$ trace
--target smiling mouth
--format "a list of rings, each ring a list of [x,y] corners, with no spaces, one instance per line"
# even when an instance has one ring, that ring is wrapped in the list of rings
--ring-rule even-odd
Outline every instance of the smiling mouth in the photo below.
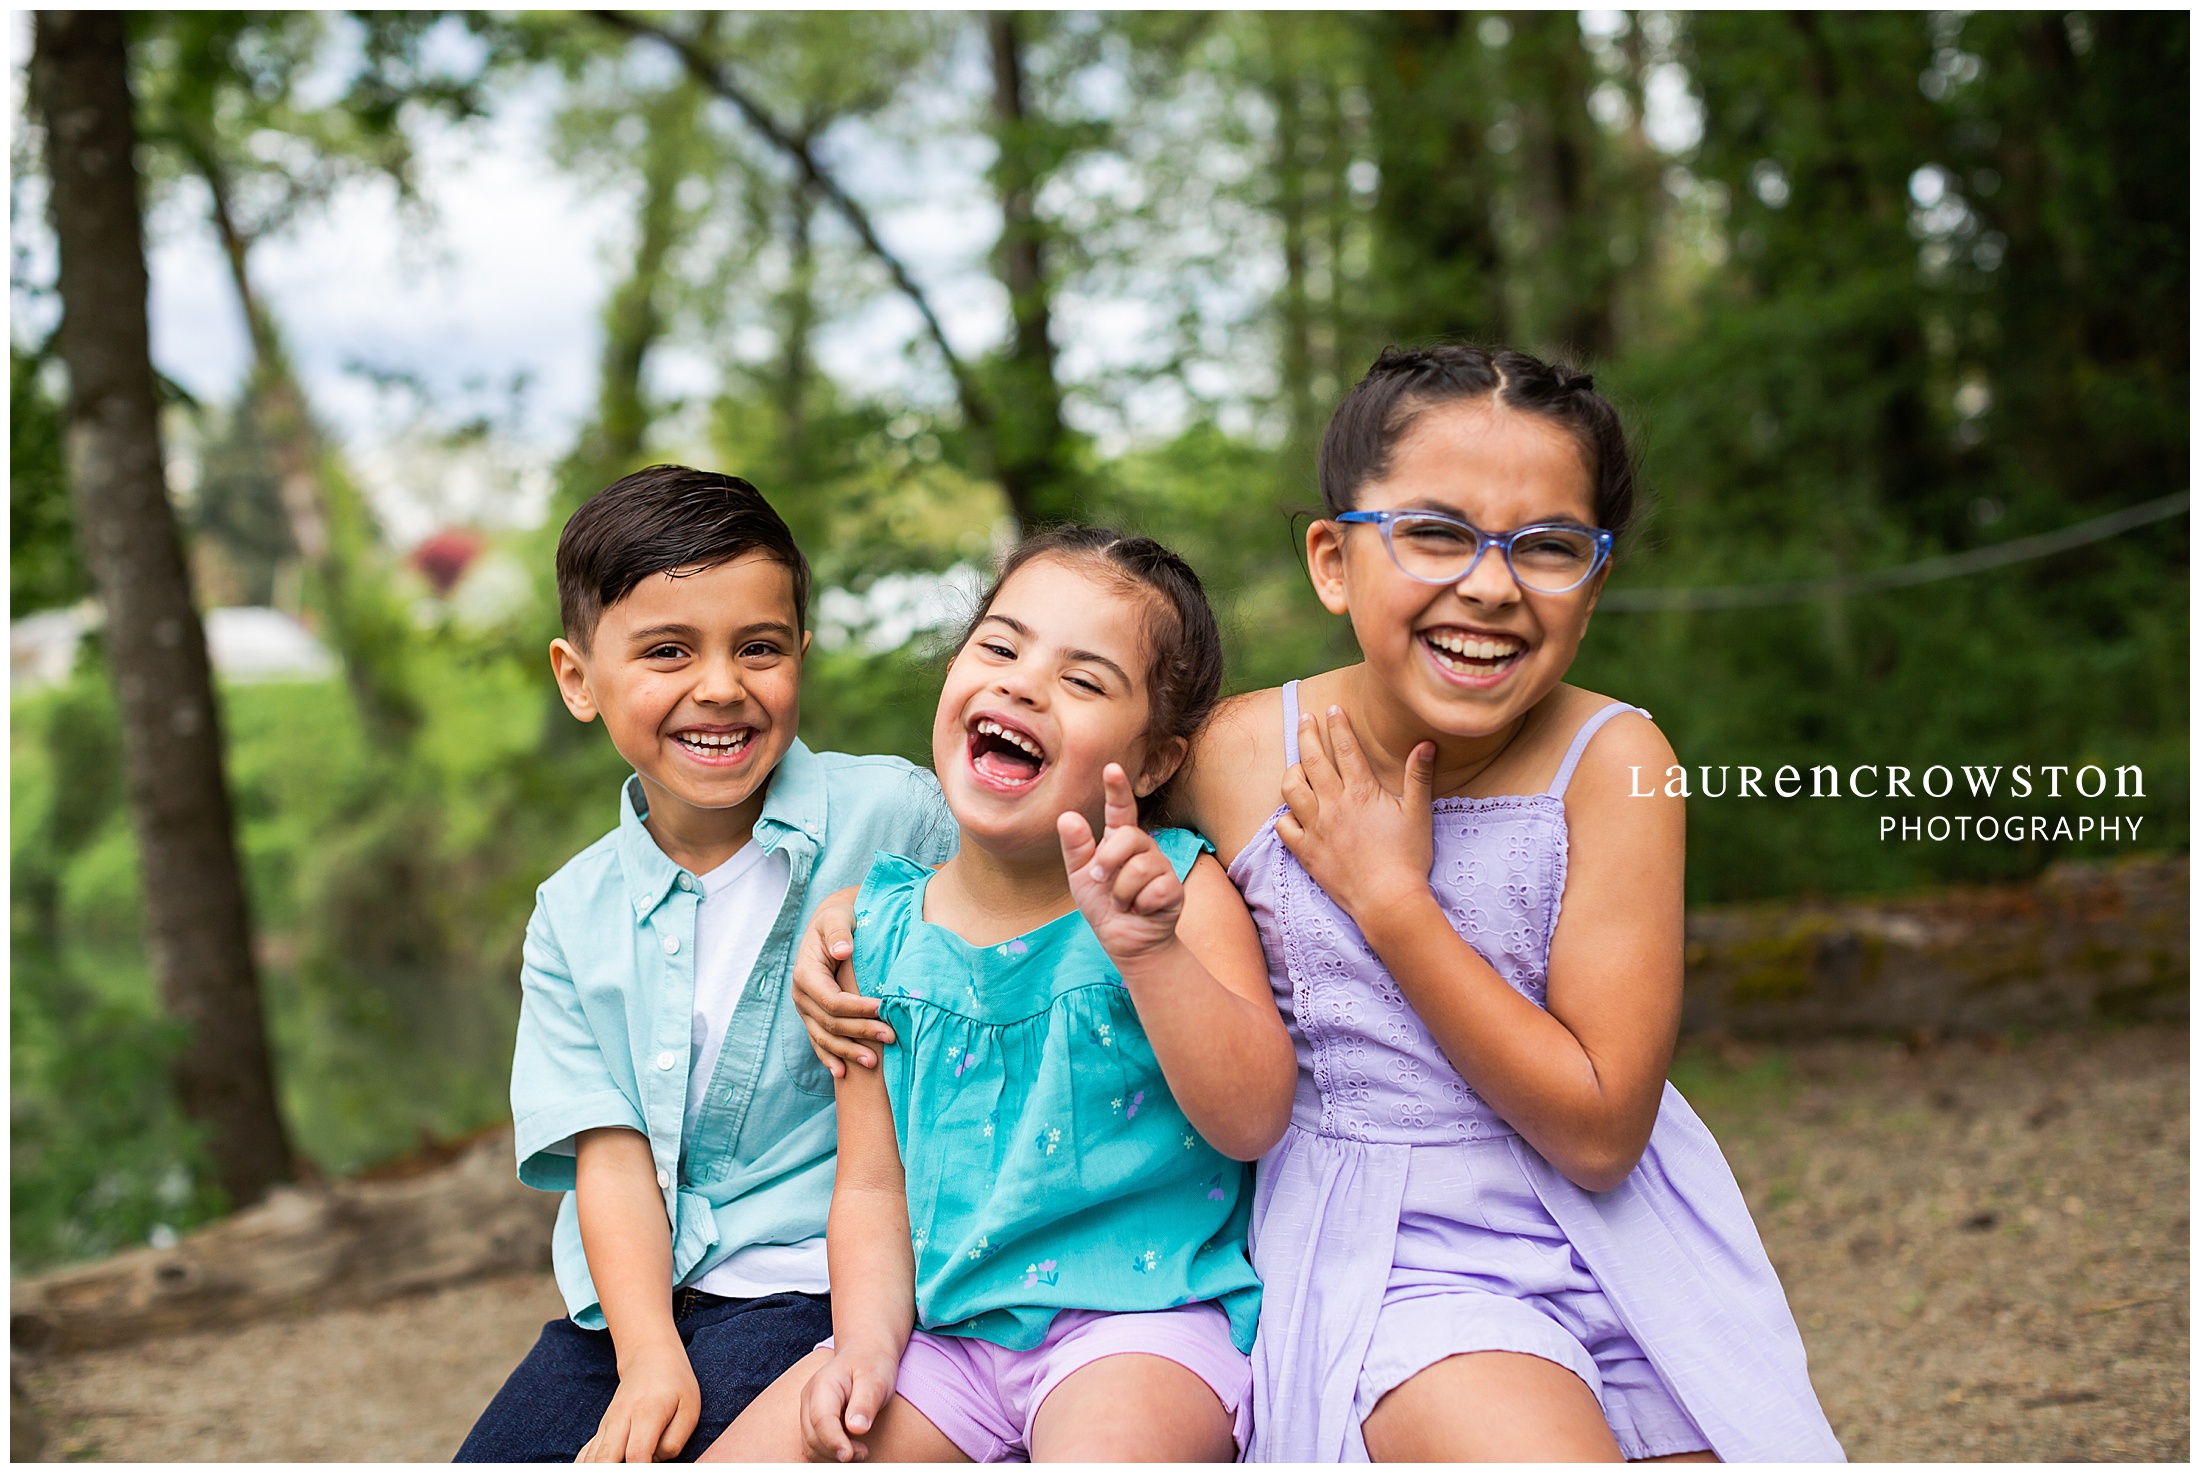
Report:
[[[990,718],[980,718],[971,725],[968,746],[969,760],[973,770],[992,785],[1011,790],[1025,787],[1037,780],[1048,764],[1038,740],[1027,733]]]
[[[730,764],[740,760],[757,735],[755,728],[742,727],[727,731],[686,730],[674,733],[674,738],[688,753],[707,763]]]
[[[1492,679],[1512,668],[1526,652],[1527,643],[1514,637],[1470,633],[1453,629],[1435,629],[1421,632],[1419,638],[1440,667],[1451,673],[1474,679]]]

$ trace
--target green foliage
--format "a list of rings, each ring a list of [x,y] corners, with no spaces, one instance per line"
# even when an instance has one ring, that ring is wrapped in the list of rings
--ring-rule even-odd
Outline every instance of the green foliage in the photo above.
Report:
[[[112,697],[97,661],[89,661],[67,685],[15,706],[11,750],[11,1247],[18,1269],[109,1252],[142,1239],[158,1223],[182,1229],[217,1214],[223,1207],[193,1134],[174,1105],[166,1072],[180,1040],[154,1004],[136,930],[134,865],[121,798],[119,739]]]
[[[91,590],[76,542],[63,448],[62,408],[40,383],[40,361],[11,347],[11,614],[16,617],[42,609],[75,604]]]
[[[2183,19],[2098,39],[2081,58],[2060,16],[1940,17],[1860,12],[1705,15],[1692,21],[1689,62],[1706,100],[1706,131],[1692,167],[1730,200],[1731,261],[1697,293],[1691,334],[1624,355],[1605,378],[1644,432],[1653,515],[1614,576],[1617,586],[1764,583],[1886,566],[2062,526],[2184,485],[2186,345],[2182,219],[2184,152],[2131,120],[2184,107]],[[2186,565],[2183,526],[2173,522],[2054,558],[1938,585],[1815,606],[1600,618],[1576,667],[1576,679],[1651,708],[1686,763],[2141,763],[2148,778],[2147,843],[2186,844]],[[2064,848],[2030,844],[1880,844],[1875,816],[1918,806],[1715,801],[1692,804],[1690,894],[1702,899],[1865,889],[2032,873]],[[1979,803],[1976,812],[2079,812],[2064,801]]]
[[[339,682],[234,686],[224,692],[230,776],[256,926],[282,1105],[299,1152],[325,1174],[344,1173],[499,1118],[506,1105],[520,938],[536,883],[609,824],[622,769],[597,732],[558,748],[542,742],[542,689],[533,670],[436,641],[415,652],[424,721],[402,763],[370,741]],[[165,1069],[178,1040],[155,1000],[137,909],[135,848],[121,802],[119,737],[105,675],[93,664],[64,687],[17,699],[12,768],[14,1246],[21,1266],[104,1252],[142,1238],[156,1222],[181,1229],[220,1210],[199,1156],[168,1095]]]
[[[244,405],[214,428],[201,448],[199,474],[191,495],[178,512],[200,555],[195,572],[200,580],[199,595],[212,605],[273,605],[282,567],[299,555],[282,503],[279,485],[257,417]],[[206,586],[218,579],[222,586]]]

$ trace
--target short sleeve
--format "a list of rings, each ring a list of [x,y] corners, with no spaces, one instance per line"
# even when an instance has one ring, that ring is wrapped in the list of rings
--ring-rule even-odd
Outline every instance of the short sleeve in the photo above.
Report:
[[[637,1104],[619,1087],[583,1007],[568,964],[539,898],[525,937],[521,974],[523,997],[514,1055],[512,1102],[519,1180],[542,1190],[572,1190],[575,1177],[572,1138],[585,1129],[620,1126],[648,1134]]]
[[[876,854],[855,901],[854,971],[860,993],[876,997],[893,958],[898,954],[912,914],[912,900],[931,871],[928,867],[906,857],[881,851]]]
[[[1213,852],[1214,846],[1201,835],[1192,830],[1181,828],[1166,828],[1151,831],[1157,846],[1170,861],[1179,881],[1184,878],[1202,853]]]

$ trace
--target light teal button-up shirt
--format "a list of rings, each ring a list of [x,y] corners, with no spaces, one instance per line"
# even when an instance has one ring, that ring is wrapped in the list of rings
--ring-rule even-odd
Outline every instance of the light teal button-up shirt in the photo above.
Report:
[[[584,1129],[625,1126],[649,1138],[672,1234],[674,1285],[690,1282],[743,1247],[802,1242],[825,1232],[837,1144],[831,1078],[812,1053],[787,987],[795,946],[818,900],[861,881],[879,849],[939,862],[954,852],[957,831],[930,774],[898,758],[813,753],[797,739],[771,777],[755,840],[791,859],[788,891],[732,1017],[693,1139],[683,1139],[692,1036],[697,878],[665,857],[643,824],[647,804],[637,777],[623,786],[618,828],[579,854],[540,887],[525,939],[512,1097],[519,1176],[529,1186],[567,1193],[555,1223],[552,1258],[572,1318],[586,1329],[605,1327],[578,1230],[572,1139]]]

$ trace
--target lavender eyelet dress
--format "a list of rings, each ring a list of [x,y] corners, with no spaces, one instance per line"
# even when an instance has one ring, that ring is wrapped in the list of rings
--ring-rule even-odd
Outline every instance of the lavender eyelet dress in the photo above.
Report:
[[[1274,990],[1295,1045],[1300,1072],[1290,1128],[1258,1166],[1250,1247],[1265,1290],[1254,1352],[1252,1461],[1366,1461],[1361,1423],[1385,1393],[1449,1355],[1492,1349],[1532,1353],[1574,1370],[1598,1397],[1623,1454],[1634,1459],[1708,1448],[1724,1461],[1844,1461],[1809,1381],[1803,1344],[1734,1178],[1706,1127],[1669,1084],[1641,1164],[1614,1190],[1590,1194],[1548,1165],[1454,1070],[1358,930],[1280,843],[1271,819],[1229,868],[1259,925]],[[1563,793],[1587,743],[1608,719],[1634,708],[1614,702],[1581,727],[1547,793],[1437,802],[1431,885],[1454,926],[1515,989],[1541,1007],[1568,859]],[[1284,686],[1287,752],[1297,762],[1297,682]]]

